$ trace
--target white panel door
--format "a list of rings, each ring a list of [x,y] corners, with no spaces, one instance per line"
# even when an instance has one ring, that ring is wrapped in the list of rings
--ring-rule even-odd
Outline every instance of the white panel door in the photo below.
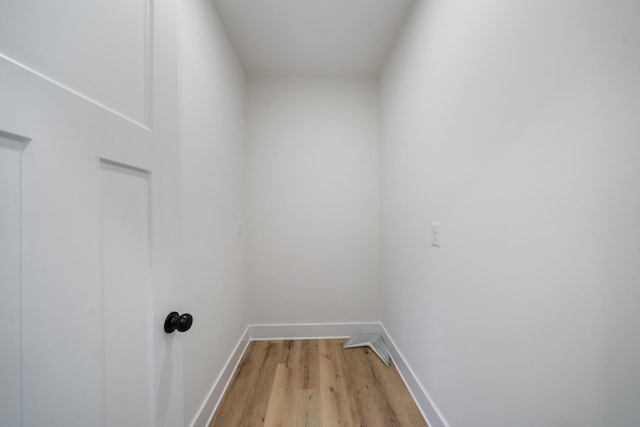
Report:
[[[0,427],[45,426],[178,427],[183,424],[182,395],[182,360],[179,334],[165,335],[162,325],[169,311],[186,311],[175,286],[179,283],[178,178],[178,122],[177,101],[175,0],[111,0],[51,2],[47,0],[7,0],[0,2],[0,247]]]

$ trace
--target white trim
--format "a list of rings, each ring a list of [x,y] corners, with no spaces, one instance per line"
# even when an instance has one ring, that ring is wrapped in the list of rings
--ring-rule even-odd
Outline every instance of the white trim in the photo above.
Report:
[[[249,325],[250,335],[250,339],[255,341],[264,340],[289,339],[313,339],[336,338],[345,338],[355,334],[376,333],[381,333],[381,324],[378,322],[365,322],[361,323],[334,323],[312,324],[275,324]]]
[[[217,379],[215,380],[207,397],[201,405],[189,427],[204,427],[209,425],[218,406],[240,362],[249,343],[249,331],[250,327],[247,327],[238,342],[223,368]]]
[[[424,387],[418,379],[404,357],[387,331],[382,324],[380,324],[382,337],[389,350],[391,357],[396,368],[426,421],[430,427],[449,427],[448,423]]]
[[[214,383],[206,399],[201,406],[190,427],[205,427],[210,423],[223,395],[231,380],[250,341],[286,339],[310,339],[343,338],[358,334],[380,333],[389,350],[391,357],[396,368],[429,427],[449,427],[444,417],[403,356],[381,322],[363,322],[361,323],[333,323],[311,324],[275,324],[249,325],[243,334],[220,374]]]
[[[127,116],[124,114],[99,102],[84,94],[67,86],[56,80],[26,65],[11,57],[0,52],[0,58],[30,73],[86,101],[114,115],[129,122],[138,127],[146,131],[150,131],[150,129],[147,125]]]

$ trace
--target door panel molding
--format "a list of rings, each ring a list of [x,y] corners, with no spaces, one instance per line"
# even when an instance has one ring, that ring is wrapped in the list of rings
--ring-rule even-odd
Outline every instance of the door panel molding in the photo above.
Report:
[[[30,62],[28,58],[21,58],[17,55],[0,49],[0,58],[70,93],[144,129],[150,130],[153,116],[153,55],[154,25],[153,20],[154,0],[140,0],[138,4],[142,10],[142,21],[140,25],[141,40],[142,46],[140,54],[141,73],[137,86],[141,86],[141,95],[139,100],[130,102],[134,107],[122,109],[123,105],[117,107],[117,102],[107,99],[108,95],[92,89],[88,87],[82,88],[82,83],[74,82],[74,77],[64,76],[58,69],[58,74],[49,72]],[[75,58],[80,65],[84,58]],[[118,30],[116,22],[113,29]]]
[[[22,193],[22,152],[31,139],[27,137],[0,130],[0,285],[0,335],[3,341],[0,347],[0,376],[3,380],[0,384],[0,413],[7,425],[21,425],[22,421],[22,332],[22,234],[21,215]]]
[[[51,84],[75,96],[100,108],[105,111],[131,123],[145,130],[149,131],[152,129],[145,122],[137,121],[118,111],[113,109],[97,100],[90,97],[34,69],[1,52],[0,53],[0,59],[18,67],[23,70],[46,81]],[[147,109],[150,108],[151,101],[147,101]],[[151,112],[145,112],[145,116],[151,116]],[[151,97],[150,93],[147,98]]]
[[[102,214],[102,300],[104,352],[103,365],[105,426],[118,425],[155,426],[154,383],[152,313],[153,292],[151,288],[151,234],[152,230],[151,173],[136,167],[105,159],[100,159]]]

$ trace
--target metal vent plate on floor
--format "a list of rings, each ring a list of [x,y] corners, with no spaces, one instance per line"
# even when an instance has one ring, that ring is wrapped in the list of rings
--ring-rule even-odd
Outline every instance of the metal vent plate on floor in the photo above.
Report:
[[[390,354],[380,334],[361,334],[352,336],[343,346],[344,349],[361,347],[370,347],[376,355],[381,359],[386,366],[389,366],[390,360]]]

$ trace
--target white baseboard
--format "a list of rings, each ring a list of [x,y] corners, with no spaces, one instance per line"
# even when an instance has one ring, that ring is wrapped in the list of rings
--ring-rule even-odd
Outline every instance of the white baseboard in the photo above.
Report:
[[[382,337],[389,350],[392,359],[400,375],[425,419],[430,427],[449,427],[444,417],[438,408],[434,403],[430,396],[416,376],[404,357],[382,324],[380,324]]]
[[[304,339],[343,338],[358,334],[373,333],[381,333],[381,324],[378,322],[366,322],[362,323],[341,323],[319,324],[275,324],[249,325],[250,336],[250,340]]]
[[[447,422],[425,389],[419,381],[383,325],[379,322],[365,322],[361,323],[302,324],[275,324],[249,325],[242,336],[210,391],[208,397],[201,406],[200,410],[190,426],[195,427],[205,427],[209,424],[232,377],[250,341],[285,339],[308,339],[343,338],[358,334],[380,333],[388,348],[395,366],[422,414],[430,427],[448,427]]]
[[[215,381],[208,395],[190,425],[190,427],[205,427],[209,425],[217,407],[218,406],[243,355],[249,343],[249,326],[240,338],[232,353],[228,359],[218,377]]]

